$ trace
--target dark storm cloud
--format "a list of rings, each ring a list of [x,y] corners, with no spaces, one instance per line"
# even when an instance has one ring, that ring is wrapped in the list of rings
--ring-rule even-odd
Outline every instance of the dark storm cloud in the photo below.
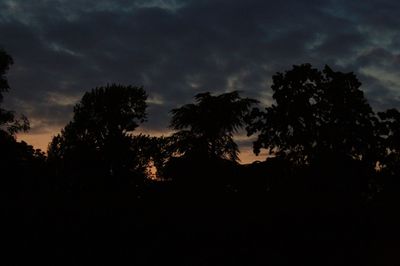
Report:
[[[309,62],[318,67],[328,64],[335,69],[354,72],[360,77],[367,95],[375,106],[381,109],[389,107],[400,107],[399,92],[400,79],[395,75],[399,65],[398,45],[400,41],[398,30],[400,5],[394,1],[377,1],[367,0],[360,3],[334,0],[330,1],[230,1],[226,0],[182,1],[44,1],[0,0],[0,44],[15,58],[15,64],[10,72],[9,77],[13,90],[8,97],[9,107],[24,113],[37,122],[33,132],[38,132],[46,127],[62,126],[71,118],[73,105],[86,90],[109,83],[143,85],[149,94],[149,122],[144,126],[153,130],[164,130],[169,121],[168,110],[191,101],[193,94],[204,91],[222,92],[235,89],[242,90],[245,96],[255,97],[266,103],[270,101],[270,80],[273,73],[290,69],[291,65]]]

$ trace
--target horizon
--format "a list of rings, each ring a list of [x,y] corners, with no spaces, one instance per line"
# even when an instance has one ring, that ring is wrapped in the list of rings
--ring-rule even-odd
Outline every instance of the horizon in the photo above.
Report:
[[[33,146],[34,149],[39,149],[47,154],[47,148],[51,141],[54,136],[61,132],[61,128],[58,130],[37,134],[30,134],[29,132],[25,133],[17,133],[16,137],[18,141],[24,141],[28,144]],[[266,160],[267,156],[267,151],[262,151],[258,156],[253,153],[252,147],[245,146],[243,147],[239,147],[240,151],[239,156],[239,164],[248,164],[252,163],[256,161],[261,161]],[[154,134],[154,132],[151,132],[139,129],[135,130],[133,135],[144,134],[149,134],[150,136],[154,136],[159,137],[164,135],[162,134]],[[166,134],[165,136],[170,135]]]

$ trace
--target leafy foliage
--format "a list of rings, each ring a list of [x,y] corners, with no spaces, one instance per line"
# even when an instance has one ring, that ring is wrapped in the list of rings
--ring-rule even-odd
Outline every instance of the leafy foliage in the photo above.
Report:
[[[251,124],[247,129],[249,135],[259,132],[258,138],[254,145],[255,152],[259,153],[261,148],[267,148],[271,154],[284,157],[298,164],[307,164],[321,156],[326,155],[337,157],[357,159],[366,159],[372,156],[370,152],[374,149],[374,127],[377,121],[371,108],[360,89],[361,84],[353,73],[346,73],[336,72],[327,66],[321,72],[308,64],[298,66],[294,66],[292,70],[274,75],[272,88],[273,92],[273,98],[276,103],[262,111],[254,109],[250,117]]]
[[[145,121],[146,117],[146,101],[147,96],[143,88],[139,87],[115,85],[107,85],[109,86],[96,88],[85,94],[80,102],[75,106],[73,120],[62,130],[61,134],[54,137],[49,147],[49,159],[59,159],[79,163],[80,159],[91,158],[96,162],[102,162],[101,167],[112,175],[116,172],[134,171],[138,153],[138,149],[137,144],[143,142],[143,137],[132,138],[131,132],[137,128],[139,124]]]
[[[176,141],[176,145],[179,152],[186,155],[195,154],[202,154],[202,156],[211,157],[228,158],[235,161],[238,161],[238,148],[236,144],[233,140],[233,134],[245,125],[245,117],[249,111],[250,107],[258,101],[247,98],[241,98],[238,92],[234,92],[226,93],[215,96],[213,96],[208,92],[195,95],[195,104],[187,104],[171,111],[173,116],[171,122],[170,127],[178,131],[172,136]]]
[[[29,121],[25,116],[21,116],[19,119],[15,117],[15,112],[11,111],[0,108],[0,130],[4,131],[12,135],[20,131],[25,131],[29,130]],[[0,104],[2,103],[4,98],[3,93],[8,92],[10,88],[8,81],[5,75],[13,63],[13,58],[4,51],[0,49]]]
[[[396,175],[400,174],[400,112],[396,109],[390,109],[383,112],[377,113],[381,121],[379,129],[380,141],[380,151],[379,162],[382,169],[388,172],[392,175]]]

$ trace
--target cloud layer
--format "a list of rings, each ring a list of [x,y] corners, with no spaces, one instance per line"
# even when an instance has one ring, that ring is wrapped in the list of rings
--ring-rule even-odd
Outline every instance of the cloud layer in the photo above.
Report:
[[[73,105],[84,93],[92,88],[110,83],[143,85],[149,94],[149,120],[143,127],[151,131],[163,131],[169,123],[169,109],[191,101],[194,94],[205,91],[220,92],[232,90],[242,90],[244,96],[254,97],[266,104],[271,103],[270,78],[275,72],[290,69],[291,65],[308,62],[318,67],[328,64],[335,69],[345,71],[354,71],[362,82],[367,97],[377,110],[400,106],[400,79],[398,72],[400,62],[399,1],[366,0],[361,3],[339,0],[324,1],[310,0],[267,1],[263,0],[236,1],[226,0],[173,1],[163,0],[146,1],[64,0],[40,0],[34,1],[0,0],[0,45],[13,56],[15,63],[8,76],[13,90],[6,97],[8,107],[26,114],[33,123],[32,134],[40,134],[62,127],[71,118]]]

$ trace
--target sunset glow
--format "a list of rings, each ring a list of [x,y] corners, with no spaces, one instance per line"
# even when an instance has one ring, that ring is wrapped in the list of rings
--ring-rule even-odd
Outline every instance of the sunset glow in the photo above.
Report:
[[[24,133],[19,133],[16,138],[20,141],[24,141],[31,145],[36,149],[40,149],[46,153],[49,144],[54,136],[61,132],[54,130],[56,131],[51,131],[43,133],[36,134]],[[244,147],[240,147],[240,153],[239,158],[241,164],[246,164],[251,163],[255,161],[262,161],[267,158],[267,154],[264,150],[258,157],[254,154],[251,147],[247,146],[242,146]],[[137,133],[148,134],[154,136],[160,137],[161,136],[170,134],[170,132],[158,132],[150,130],[143,129],[136,132]]]

